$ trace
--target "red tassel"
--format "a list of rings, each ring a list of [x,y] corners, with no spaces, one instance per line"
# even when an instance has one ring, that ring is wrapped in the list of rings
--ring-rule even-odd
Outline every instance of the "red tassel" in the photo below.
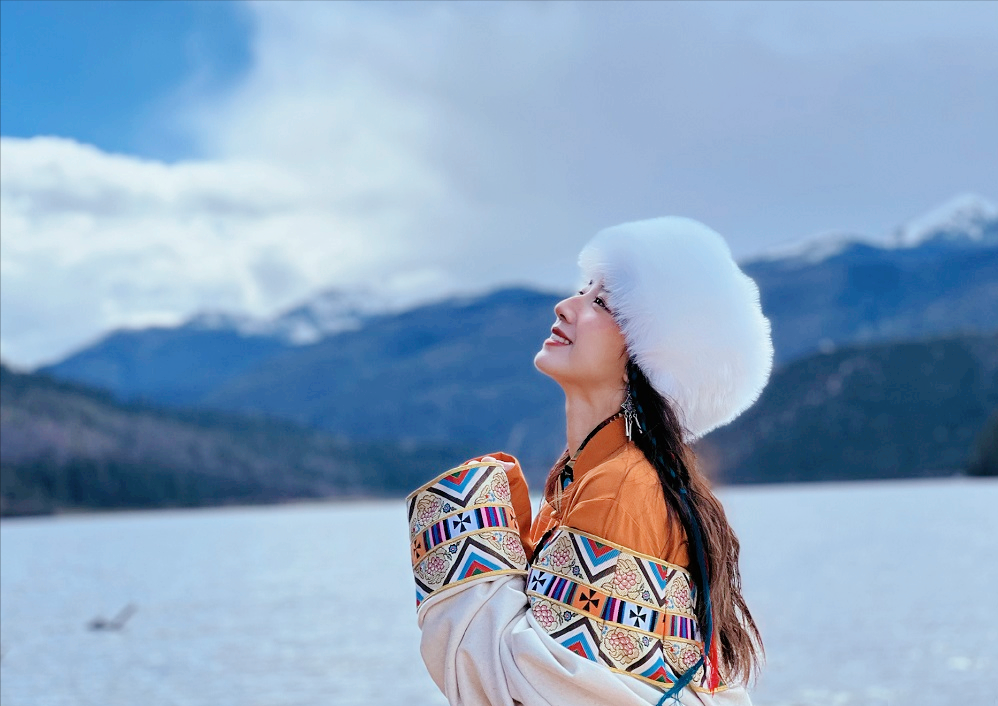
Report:
[[[713,694],[720,684],[720,675],[718,665],[717,642],[716,636],[711,641],[710,653],[707,662],[707,666],[708,686],[711,694]]]

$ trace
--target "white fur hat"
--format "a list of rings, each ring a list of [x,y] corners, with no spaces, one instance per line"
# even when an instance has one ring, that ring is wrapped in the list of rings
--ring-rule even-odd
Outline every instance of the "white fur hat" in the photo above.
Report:
[[[773,358],[770,321],[762,314],[757,286],[736,264],[726,243],[719,234],[695,220],[679,217],[664,217],[618,225],[599,232],[581,251],[578,262],[586,278],[603,284],[608,293],[607,301],[624,335],[629,351],[654,388],[673,402],[685,430],[688,443],[731,421],[754,403],[769,379]]]

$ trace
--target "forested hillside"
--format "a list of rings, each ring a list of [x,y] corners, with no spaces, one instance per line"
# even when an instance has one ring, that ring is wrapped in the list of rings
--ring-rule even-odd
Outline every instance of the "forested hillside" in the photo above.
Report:
[[[356,442],[281,422],[215,413],[168,411],[144,405],[121,405],[106,393],[36,375],[15,373],[0,365],[0,511],[3,515],[43,513],[67,509],[190,506],[285,501],[290,499],[396,495],[472,455],[473,449],[455,444],[409,444],[393,440]]]
[[[435,474],[474,455],[505,448],[502,440],[478,443],[439,443],[349,439],[279,421],[200,411],[165,410],[146,405],[117,403],[109,394],[39,375],[19,374],[0,367],[0,510],[5,515],[88,508],[189,506],[286,501],[291,499],[402,495]],[[998,333],[860,346],[812,356],[777,369],[758,403],[733,423],[710,434],[695,445],[705,470],[719,483],[843,480],[947,475],[958,473],[995,474],[995,415],[998,408]],[[528,407],[529,399],[497,387],[494,393],[511,416]],[[524,462],[533,489],[538,489],[554,455]],[[560,419],[543,421],[545,434],[564,438]]]
[[[914,477],[962,473],[969,467],[975,447],[984,442],[986,420],[998,409],[998,333],[987,336],[968,335],[916,341],[853,347],[800,360],[778,369],[757,403],[730,425],[708,435],[699,445],[705,464],[717,479],[731,483]]]

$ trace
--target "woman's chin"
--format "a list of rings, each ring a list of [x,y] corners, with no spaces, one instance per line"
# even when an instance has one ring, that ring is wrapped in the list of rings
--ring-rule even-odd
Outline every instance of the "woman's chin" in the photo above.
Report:
[[[534,364],[536,369],[540,372],[556,380],[558,379],[557,372],[557,367],[551,359],[551,354],[546,348],[542,348],[534,357]]]

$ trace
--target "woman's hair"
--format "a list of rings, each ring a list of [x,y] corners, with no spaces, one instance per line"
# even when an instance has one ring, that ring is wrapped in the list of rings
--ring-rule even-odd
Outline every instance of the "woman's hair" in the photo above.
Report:
[[[657,392],[635,362],[631,358],[627,364],[631,398],[635,404],[641,433],[634,432],[633,440],[657,471],[667,505],[681,518],[688,536],[698,531],[692,524],[698,523],[705,559],[696,555],[692,538],[690,542],[690,570],[698,586],[696,611],[700,627],[712,625],[719,656],[720,669],[726,680],[745,683],[756,674],[764,652],[760,633],[743,597],[739,565],[740,544],[727,520],[722,505],[712,492],[705,476],[698,470],[694,452],[683,440],[682,425],[672,405]],[[561,470],[570,458],[567,450],[551,470],[545,488],[545,498],[552,499]],[[705,574],[709,591],[703,591]],[[712,614],[708,621],[708,604]],[[689,503],[682,502],[684,493]]]

